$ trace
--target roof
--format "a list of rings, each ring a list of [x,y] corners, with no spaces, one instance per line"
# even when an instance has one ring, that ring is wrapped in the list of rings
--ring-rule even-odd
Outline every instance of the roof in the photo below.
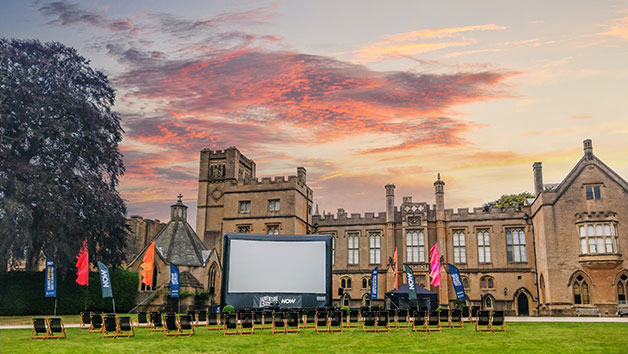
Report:
[[[193,266],[205,266],[209,257],[210,252],[201,241],[188,223],[183,220],[172,220],[154,237],[155,247],[156,251],[165,261],[176,265]]]
[[[203,288],[203,285],[188,271],[184,271],[180,273],[179,278],[179,286],[184,287]]]
[[[395,294],[395,295],[408,294],[408,285],[406,284],[401,284],[397,290],[393,290],[386,293],[386,295],[390,295]],[[430,291],[424,288],[417,284],[415,284],[415,291],[417,295],[436,295],[436,293]]]

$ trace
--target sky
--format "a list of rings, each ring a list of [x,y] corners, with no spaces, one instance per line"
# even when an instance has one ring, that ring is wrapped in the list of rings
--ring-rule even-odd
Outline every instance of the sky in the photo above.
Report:
[[[117,93],[116,110],[120,113],[126,134],[120,147],[127,170],[118,187],[131,215],[167,220],[170,206],[180,192],[186,205],[196,209],[200,149],[235,147],[257,163],[257,176],[296,175],[296,166],[305,166],[318,209],[330,212],[342,207],[348,212],[384,211],[385,184],[396,184],[396,205],[404,196],[434,204],[433,183],[439,172],[445,182],[446,208],[476,207],[505,195],[533,190],[532,162],[543,161],[545,183],[560,182],[582,155],[582,140],[592,138],[595,154],[626,179],[628,175],[628,6],[625,1],[289,1],[41,1],[3,0],[0,4],[0,37],[57,41],[73,47],[107,75]]]

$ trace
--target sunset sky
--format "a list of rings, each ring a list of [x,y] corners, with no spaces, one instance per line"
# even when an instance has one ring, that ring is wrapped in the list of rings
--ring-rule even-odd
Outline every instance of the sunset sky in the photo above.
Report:
[[[384,211],[384,184],[395,183],[398,205],[403,195],[433,204],[433,183],[439,171],[444,179],[447,208],[474,207],[508,194],[532,190],[532,162],[543,161],[545,183],[560,182],[582,155],[582,140],[592,138],[595,154],[621,175],[628,178],[628,4],[624,1],[269,1],[41,1],[3,0],[0,6],[0,36],[61,42],[74,47],[111,78],[126,133],[122,146],[127,171],[119,187],[131,215],[168,220],[169,206],[181,192],[187,205],[196,210],[199,151],[204,148],[219,149],[234,146],[257,163],[258,176],[295,175],[297,166],[305,166],[319,210],[334,211],[341,206],[349,212]]]

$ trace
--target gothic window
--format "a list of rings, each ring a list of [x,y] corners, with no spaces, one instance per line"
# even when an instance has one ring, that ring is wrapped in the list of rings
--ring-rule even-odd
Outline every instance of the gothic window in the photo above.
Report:
[[[342,301],[342,306],[344,306],[348,307],[350,304],[350,297],[349,295],[345,293],[343,296]]]
[[[466,248],[465,235],[464,230],[455,230],[453,233],[453,239],[454,263],[466,263]]]
[[[247,225],[237,225],[237,232],[240,233],[251,233],[251,225],[249,224]]]
[[[352,280],[351,278],[347,278],[347,288],[350,289],[352,288]]]
[[[332,265],[336,264],[335,263],[335,240],[336,238],[334,234],[332,234]]]
[[[357,265],[359,262],[359,239],[358,235],[360,235],[356,232],[351,232],[353,233],[348,233],[348,264],[351,265]]]
[[[381,261],[380,256],[381,251],[380,238],[380,233],[381,232],[378,231],[374,232],[369,232],[369,244],[370,260],[370,264],[380,264]]]
[[[271,225],[266,225],[267,233],[267,234],[272,235],[279,235],[280,224],[273,224]]]
[[[362,281],[362,287],[363,289],[367,288],[367,286],[368,282],[366,278],[363,278]]]
[[[617,288],[618,304],[621,305],[625,305],[627,304],[628,282],[628,275],[626,274],[622,274],[618,282],[617,283]]]
[[[491,263],[490,240],[489,233],[489,229],[482,229],[477,231],[478,253],[478,259],[479,263]]]
[[[572,284],[572,288],[574,299],[574,303],[579,305],[584,304],[590,304],[589,288],[588,284],[584,277],[580,273],[575,279]]]
[[[580,240],[581,254],[592,254],[617,253],[617,236],[615,223],[599,223],[597,224],[580,224],[578,228]]]
[[[526,249],[525,234],[522,228],[516,228],[510,229],[510,228],[506,230],[507,256],[508,262],[526,262]]]
[[[494,278],[493,278],[489,276],[486,276],[481,278],[481,288],[484,289],[494,289]]]
[[[370,301],[371,301],[370,297],[370,293],[367,293],[362,296],[362,306],[366,307],[370,306]]]
[[[463,287],[466,291],[467,290],[469,289],[469,282],[467,277],[462,277],[462,281]]]
[[[208,284],[209,290],[214,292],[215,294],[216,274],[217,273],[216,270],[217,268],[215,262],[211,267],[209,273]]]
[[[494,305],[494,298],[490,295],[486,295],[483,302],[484,308],[485,310],[489,309],[493,309]]]
[[[414,263],[425,262],[425,241],[423,229],[415,229],[413,230],[407,230],[406,235],[406,254],[407,262]]]
[[[341,288],[344,288],[342,289],[346,288],[346,280],[347,279],[343,278],[341,280]]]
[[[278,199],[272,199],[268,201],[268,211],[271,212],[278,212],[280,209],[280,200]]]
[[[250,213],[251,209],[251,201],[239,201],[239,213]]]
[[[599,185],[597,186],[586,186],[586,198],[587,200],[591,200],[595,199],[596,200],[600,200],[601,198],[600,187]]]

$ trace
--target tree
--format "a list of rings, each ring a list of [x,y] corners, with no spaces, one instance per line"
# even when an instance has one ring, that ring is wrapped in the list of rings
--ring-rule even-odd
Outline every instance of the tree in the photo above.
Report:
[[[523,193],[507,195],[502,195],[501,198],[495,201],[495,205],[501,208],[502,210],[510,206],[514,206],[519,211],[525,204],[525,200],[528,198],[533,198],[535,196],[527,192],[523,192]]]
[[[90,68],[88,60],[78,54],[76,50],[56,42],[44,43],[34,40],[0,39],[0,262],[0,268],[10,259],[25,259],[27,270],[35,270],[42,255],[54,260],[60,270],[73,271],[74,259],[86,237],[91,257],[117,266],[122,260],[125,243],[125,221],[126,207],[116,188],[124,171],[122,156],[118,148],[123,133],[119,115],[112,110],[116,96],[105,74]]]

